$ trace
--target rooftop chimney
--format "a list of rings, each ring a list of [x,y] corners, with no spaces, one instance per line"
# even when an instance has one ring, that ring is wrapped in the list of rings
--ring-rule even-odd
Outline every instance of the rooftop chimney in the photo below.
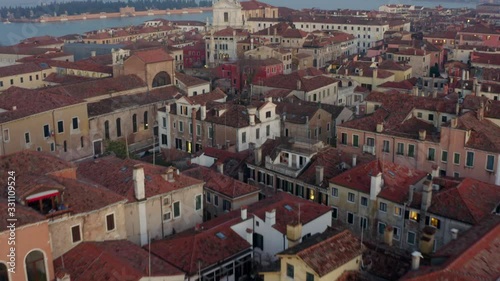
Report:
[[[437,90],[433,90],[432,94],[432,98],[437,98],[438,91]]]
[[[420,252],[416,251],[415,250],[412,254],[412,270],[418,270],[420,265],[420,259],[423,258],[422,254]]]
[[[133,168],[134,193],[135,197],[137,200],[141,200],[145,199],[145,179],[144,168],[142,164],[135,164]]]
[[[483,102],[481,102],[480,107],[478,110],[477,117],[478,120],[482,121],[484,118],[484,113],[485,107]]]
[[[12,111],[13,111],[17,110],[17,106],[12,106]]]
[[[254,155],[255,165],[260,165],[262,160],[262,148],[260,147],[254,150]]]
[[[422,200],[421,204],[421,211],[422,209],[425,213],[427,211],[431,204],[432,200],[432,181],[428,180],[426,180],[423,184]]]
[[[419,129],[419,140],[424,141],[426,138],[426,130],[421,129],[420,131]]]
[[[274,209],[270,211],[266,211],[265,216],[265,222],[271,225],[271,226],[275,225],[276,221],[276,210]]]
[[[377,133],[381,133],[382,132],[384,128],[384,124],[381,122],[382,123],[377,123],[376,127],[376,131]]]
[[[434,242],[436,230],[436,228],[431,226],[425,226],[422,231],[422,232],[419,243],[420,252],[426,254],[431,254],[433,250],[434,246]]]
[[[96,51],[91,51],[91,57],[95,57],[96,55]]]
[[[166,171],[164,175],[163,176],[164,179],[169,182],[173,182],[175,181],[174,176],[174,169],[171,167],[169,167]]]
[[[256,112],[257,114],[257,109],[255,107],[251,107],[247,109],[249,117],[249,123],[251,126],[255,126],[256,122],[255,123]]]
[[[394,231],[393,227],[389,225],[389,226],[386,227],[384,231],[384,241],[387,245],[392,246],[393,239],[393,235]]]
[[[370,191],[370,200],[376,201],[375,200],[377,199],[377,195],[380,193],[382,186],[382,174],[380,171],[377,175],[373,175],[371,176]]]
[[[455,240],[458,238],[458,231],[459,233],[458,229],[454,228],[453,228],[450,230],[452,239]]]
[[[418,96],[419,94],[419,90],[417,86],[415,86],[413,87],[413,91],[412,91],[414,96]]]
[[[202,104],[200,108],[200,116],[201,120],[205,120],[206,118],[206,105],[204,104]]]
[[[250,50],[253,50],[254,48],[254,38],[251,38],[250,41]]]
[[[452,118],[450,124],[451,124],[451,128],[456,128],[458,125],[458,119],[456,118]]]
[[[355,153],[352,157],[352,167],[356,167],[357,161],[357,156]]]
[[[455,110],[455,114],[458,116],[460,113],[460,105],[458,101],[456,104]]]
[[[245,206],[241,207],[241,218],[242,220],[246,220],[247,218],[247,208],[248,207]]]
[[[297,80],[297,90],[301,90],[301,80],[299,80],[301,79]]]
[[[324,177],[324,167],[319,165],[317,166],[316,167],[316,184],[317,186],[321,186],[322,181],[323,183]]]
[[[292,247],[300,243],[302,238],[302,225],[300,222],[296,224],[287,224],[286,229],[286,234],[288,242],[288,248]]]
[[[224,174],[224,163],[220,161],[221,162],[217,162],[217,170],[220,174]]]

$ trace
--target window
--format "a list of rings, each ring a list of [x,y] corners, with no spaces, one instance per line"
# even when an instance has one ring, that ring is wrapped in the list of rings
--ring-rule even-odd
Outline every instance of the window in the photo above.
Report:
[[[196,127],[196,134],[199,136],[201,136],[201,124],[197,124]]]
[[[447,121],[447,116],[442,116],[441,120],[442,118],[442,123],[446,123]]]
[[[4,129],[3,132],[3,138],[4,142],[9,142],[10,140],[10,134],[9,129]]]
[[[5,263],[0,263],[0,281],[9,281],[9,273],[7,267]]]
[[[411,245],[415,245],[416,237],[416,233],[414,232],[409,231],[407,234],[407,243]]]
[[[27,132],[25,134],[25,143],[28,144],[30,143],[30,134],[31,133]]]
[[[474,152],[471,151],[467,151],[466,156],[466,167],[473,167],[474,163]]]
[[[448,153],[448,152],[443,150],[441,154],[441,160],[443,163],[447,163]]]
[[[256,248],[256,247],[261,249],[262,251],[264,247],[264,239],[263,235],[257,233],[253,233],[253,247]]]
[[[161,134],[161,144],[164,145],[168,145],[168,140],[167,135],[163,134]]]
[[[350,224],[354,224],[354,214],[349,212],[347,212],[347,222]]]
[[[65,139],[63,142],[63,151],[66,152],[67,152],[67,142]]]
[[[73,119],[72,117],[72,129],[75,130],[79,129],[79,122],[78,117],[74,117]]]
[[[312,273],[306,272],[306,281],[314,281],[314,275]]]
[[[213,127],[209,127],[208,130],[208,138],[211,139],[213,138]]]
[[[48,125],[44,125],[43,128],[43,134],[45,138],[49,138],[50,136],[50,126]]]
[[[363,206],[367,206],[368,204],[368,198],[363,196],[361,196],[360,204]]]
[[[173,208],[174,218],[176,218],[180,217],[181,213],[180,206],[180,201],[177,201],[173,203]]]
[[[439,219],[434,217],[430,217],[429,224],[430,225],[438,229],[440,229],[440,221]]]
[[[167,119],[164,117],[162,117],[162,127],[165,128],[167,127]]]
[[[76,225],[72,227],[71,226],[72,242],[75,243],[80,242],[81,240],[81,234],[80,225]]]
[[[171,219],[171,213],[169,210],[167,213],[166,211],[163,215],[163,220],[166,221],[170,221]]]
[[[246,132],[242,132],[242,143],[246,143]]]
[[[366,141],[367,145],[367,146],[374,147],[375,145],[375,139],[373,138],[368,137]]]
[[[227,200],[223,199],[223,210],[226,211],[230,211],[231,209],[231,202]]]
[[[346,145],[347,145],[348,139],[347,135],[346,133],[342,133],[341,136],[341,144]]]
[[[109,122],[110,121],[105,121],[104,124],[105,135],[105,139],[109,140],[110,138]]]
[[[266,128],[266,136],[269,137],[270,135],[270,125],[267,125]]]
[[[256,130],[256,138],[257,140],[260,139],[260,130],[258,127]]]
[[[58,133],[63,133],[64,131],[64,121],[60,120],[61,121],[58,121],[57,126],[58,130]]]
[[[267,111],[266,114],[266,118],[271,118],[271,111]]]
[[[355,201],[355,194],[350,192],[348,194],[348,199],[346,199],[350,202],[354,203]]]
[[[434,119],[434,114],[428,114],[428,119],[429,121],[433,121]]]
[[[355,147],[359,147],[359,136],[357,135],[353,135],[353,146]]]
[[[379,210],[383,212],[387,212],[387,204],[383,202],[380,202],[379,205]]]
[[[188,124],[189,130],[189,134],[192,135],[193,133],[193,125],[190,121]]]
[[[228,12],[224,12],[224,22],[229,22],[229,13]]]
[[[47,273],[46,275],[46,270],[45,257],[43,252],[36,250],[34,250],[27,255],[25,259],[25,268],[27,277],[26,281],[37,281],[48,280]]]
[[[203,195],[200,194],[196,195],[195,200],[195,210],[198,211],[202,209],[202,196]]]
[[[415,146],[413,144],[409,144],[408,147],[408,156],[411,157],[415,157]]]
[[[427,159],[430,161],[435,161],[435,149],[433,148],[429,148],[428,151],[428,155]]]
[[[122,134],[121,129],[121,120],[122,119],[118,118],[116,120],[116,131],[117,137],[121,137]]]
[[[360,217],[360,228],[363,229],[367,229],[368,223],[368,219],[365,217]]]
[[[334,219],[338,219],[338,208],[334,207],[332,209],[332,218]]]
[[[386,153],[390,152],[390,150],[389,145],[390,145],[388,140],[384,140],[383,142],[383,146],[382,151],[384,152],[388,152]]]
[[[409,219],[415,221],[419,221],[419,214],[415,211],[410,211],[409,214]]]
[[[404,143],[397,143],[397,154],[400,155],[404,155]]]
[[[56,143],[52,142],[50,144],[50,151],[53,152],[55,151],[55,144]]]
[[[133,133],[136,133],[138,131],[137,122],[137,116],[138,115],[134,114],[133,113],[132,120]]]
[[[287,263],[286,271],[287,275],[287,277],[292,278],[293,280],[294,276],[294,266],[292,265]]]
[[[493,155],[487,155],[486,166],[486,170],[489,171],[493,171],[494,169],[495,156]]]
[[[214,194],[213,198],[214,196],[214,204],[215,206],[219,206],[219,200],[218,195]]]
[[[380,234],[384,234],[385,228],[386,228],[386,224],[381,222],[378,222],[378,233]]]
[[[210,192],[206,192],[206,201],[207,203],[211,203],[211,193]]]
[[[179,132],[183,132],[184,131],[183,122],[184,121],[178,121],[179,123],[179,127],[178,128]]]
[[[114,214],[110,214],[106,215],[106,229],[107,231],[111,231],[115,230],[115,219]]]
[[[458,153],[454,153],[454,158],[453,162],[455,165],[459,165],[460,163],[460,154]]]
[[[398,241],[400,240],[401,232],[400,228],[395,226],[393,228],[393,238],[394,240],[398,240]]]
[[[394,215],[397,216],[401,216],[402,214],[402,209],[400,207],[396,206],[394,208]]]

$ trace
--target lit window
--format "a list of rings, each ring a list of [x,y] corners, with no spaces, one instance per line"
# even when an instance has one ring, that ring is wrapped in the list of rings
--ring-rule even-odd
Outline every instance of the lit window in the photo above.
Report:
[[[402,212],[402,209],[400,207],[396,206],[394,208],[394,215],[397,216],[401,216]]]
[[[410,211],[409,215],[409,219],[416,221],[418,221],[419,217],[419,214],[415,211]]]
[[[430,225],[439,229],[440,227],[440,220],[434,217],[431,217],[430,220]]]

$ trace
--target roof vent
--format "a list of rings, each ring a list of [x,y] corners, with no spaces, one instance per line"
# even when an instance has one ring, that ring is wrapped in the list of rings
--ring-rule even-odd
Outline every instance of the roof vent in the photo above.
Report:
[[[218,238],[223,240],[227,238],[226,237],[222,232],[218,232],[217,234],[216,232],[216,235]]]

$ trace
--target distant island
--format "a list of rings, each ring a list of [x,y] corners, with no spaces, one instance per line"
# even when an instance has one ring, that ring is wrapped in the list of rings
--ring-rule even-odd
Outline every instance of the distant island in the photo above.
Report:
[[[54,3],[41,5],[30,7],[4,7],[0,8],[0,18],[12,20],[15,19],[27,19],[32,20],[44,17],[51,16],[90,14],[109,13],[114,13],[119,12],[120,8],[129,7],[133,7],[137,11],[176,9],[203,7],[211,7],[213,1],[209,0],[200,0],[198,4],[195,0],[151,0],[131,1],[104,2],[97,0],[88,0],[86,1],[80,1],[61,3]]]

